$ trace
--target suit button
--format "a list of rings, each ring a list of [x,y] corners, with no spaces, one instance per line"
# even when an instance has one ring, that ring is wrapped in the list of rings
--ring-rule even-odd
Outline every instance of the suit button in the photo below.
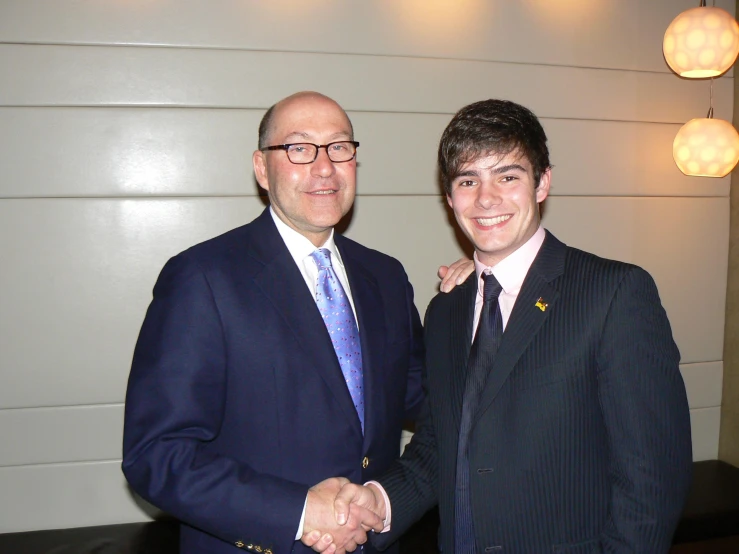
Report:
[[[244,544],[242,541],[238,541],[234,543],[237,548],[244,548],[245,545]]]
[[[362,468],[365,469],[368,467],[370,462],[368,457],[364,457],[362,461]]]

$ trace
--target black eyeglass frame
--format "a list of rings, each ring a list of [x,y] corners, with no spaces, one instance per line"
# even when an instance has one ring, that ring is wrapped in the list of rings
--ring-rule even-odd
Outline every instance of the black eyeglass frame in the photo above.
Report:
[[[342,140],[340,141],[335,141],[322,145],[304,142],[275,145],[265,147],[260,150],[264,151],[267,150],[272,151],[281,150],[285,151],[286,155],[291,163],[298,165],[305,165],[314,163],[318,155],[319,149],[324,148],[329,158],[332,163],[345,163],[355,159],[357,149],[361,143],[357,141]],[[298,145],[308,145],[316,147],[314,158],[310,161],[304,162],[295,162],[290,158],[288,150],[291,147]],[[332,159],[328,149],[331,146],[340,143],[346,143],[354,145],[354,152],[351,158],[340,161],[336,161]]]

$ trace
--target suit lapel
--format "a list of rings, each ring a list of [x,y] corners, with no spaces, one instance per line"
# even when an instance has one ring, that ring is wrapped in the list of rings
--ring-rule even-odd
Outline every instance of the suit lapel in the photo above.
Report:
[[[375,437],[375,429],[386,428],[384,422],[387,412],[385,400],[388,396],[383,389],[384,380],[382,374],[386,337],[387,333],[384,322],[382,300],[379,285],[371,272],[362,264],[362,260],[358,257],[351,242],[338,235],[334,235],[335,241],[345,267],[357,316],[362,352],[362,362],[365,410],[364,444],[368,446]]]
[[[255,284],[272,304],[292,332],[302,351],[294,355],[301,357],[306,366],[312,366],[325,382],[334,395],[337,403],[345,413],[348,421],[356,421],[355,430],[361,435],[361,426],[330,338],[314,299],[311,295],[300,272],[275,226],[270,215],[266,209],[259,218],[254,221],[255,228],[252,237],[256,238],[250,243],[250,254],[264,264],[262,269],[253,278]]]
[[[449,397],[452,403],[451,410],[454,418],[453,429],[459,429],[461,417],[463,398],[468,367],[468,362],[472,339],[472,331],[475,303],[477,292],[477,275],[473,272],[464,283],[456,288],[450,295],[455,295],[457,298],[449,298],[450,310],[449,323],[451,327],[449,333],[452,362],[448,377],[448,385]]]
[[[499,349],[483,390],[476,418],[480,417],[494,400],[524,351],[534,338],[543,324],[557,307],[558,292],[549,283],[564,272],[565,245],[548,232],[546,238],[525,279],[504,332]],[[540,298],[547,304],[546,309],[542,310],[536,305]]]

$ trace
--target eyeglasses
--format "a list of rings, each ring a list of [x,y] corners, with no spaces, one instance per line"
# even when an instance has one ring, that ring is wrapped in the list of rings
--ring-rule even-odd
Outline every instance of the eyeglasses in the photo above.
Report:
[[[330,160],[335,163],[347,162],[355,158],[356,154],[356,150],[360,143],[355,141],[338,141],[329,143],[325,145],[320,145],[309,143],[299,143],[276,145],[264,147],[262,150],[284,150],[290,162],[294,164],[308,164],[312,163],[317,159],[318,151],[321,147],[325,149]]]

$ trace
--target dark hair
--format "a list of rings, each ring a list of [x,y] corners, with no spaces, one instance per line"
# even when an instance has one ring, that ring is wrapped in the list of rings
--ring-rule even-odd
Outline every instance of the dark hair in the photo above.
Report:
[[[550,166],[546,134],[538,119],[529,109],[510,101],[490,99],[477,102],[464,107],[456,113],[444,131],[439,144],[438,161],[445,192],[451,194],[451,182],[458,176],[462,166],[482,156],[493,155],[503,156],[517,151],[532,164],[534,181],[538,187],[541,176]]]

